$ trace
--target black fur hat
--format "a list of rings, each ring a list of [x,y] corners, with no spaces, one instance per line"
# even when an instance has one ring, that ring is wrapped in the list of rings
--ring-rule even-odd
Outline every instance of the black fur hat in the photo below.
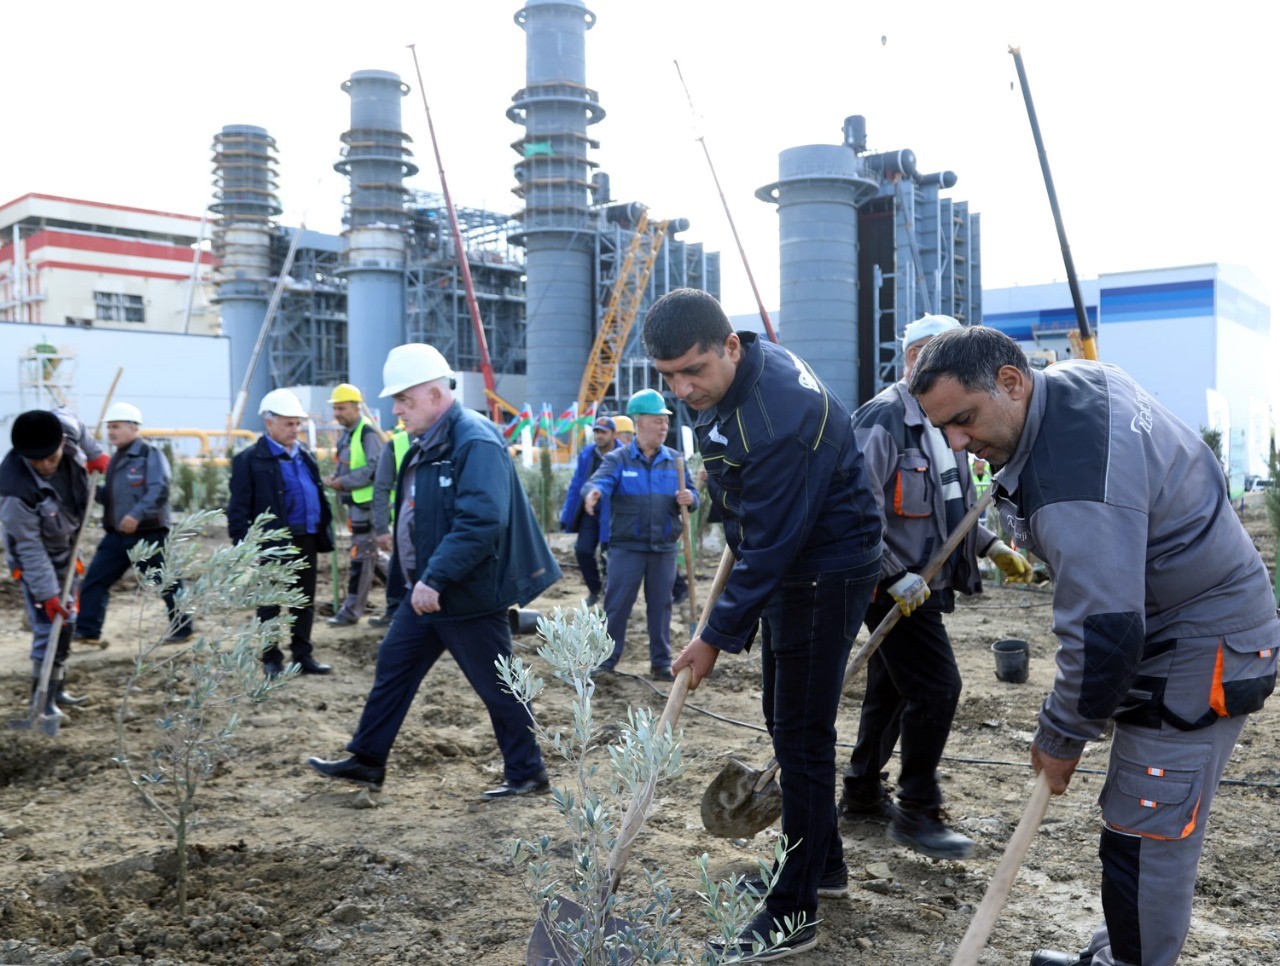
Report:
[[[11,431],[11,440],[14,450],[22,457],[33,460],[42,460],[52,455],[63,441],[64,435],[63,425],[56,415],[46,410],[32,410],[21,413],[14,421]]]

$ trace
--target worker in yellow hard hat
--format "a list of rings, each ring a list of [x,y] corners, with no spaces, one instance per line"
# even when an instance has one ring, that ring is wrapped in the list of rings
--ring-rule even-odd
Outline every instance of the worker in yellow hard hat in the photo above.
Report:
[[[358,387],[344,382],[335,387],[328,401],[332,405],[334,418],[344,429],[336,448],[336,464],[333,474],[324,480],[325,485],[336,492],[347,510],[348,528],[352,536],[351,561],[347,595],[341,607],[327,622],[331,626],[348,626],[356,624],[364,612],[377,564],[377,550],[372,520],[373,481],[383,443],[377,428],[362,414],[363,397]]]
[[[630,444],[635,438],[635,426],[633,420],[627,415],[620,414],[613,417],[616,428],[616,439],[619,446],[625,446]]]

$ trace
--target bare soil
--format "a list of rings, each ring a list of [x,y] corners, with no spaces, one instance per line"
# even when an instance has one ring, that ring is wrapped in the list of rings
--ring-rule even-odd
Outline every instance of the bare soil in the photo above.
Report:
[[[333,676],[299,678],[268,703],[248,710],[233,757],[206,786],[192,840],[192,900],[185,918],[175,911],[173,843],[111,761],[115,747],[114,715],[131,661],[134,595],[127,583],[116,588],[106,630],[112,647],[72,653],[69,688],[90,697],[55,736],[5,730],[0,758],[0,962],[44,964],[501,964],[522,964],[536,909],[508,861],[510,839],[544,834],[563,842],[564,828],[547,796],[481,805],[476,793],[500,781],[501,763],[483,707],[448,657],[425,680],[392,756],[385,793],[374,799],[317,777],[305,764],[307,755],[338,756],[356,722],[370,684],[379,636],[375,628],[316,628],[317,655],[335,666]],[[948,622],[966,684],[942,776],[952,823],[978,842],[974,857],[964,862],[934,861],[891,844],[878,824],[844,824],[845,854],[855,882],[848,898],[822,901],[819,946],[798,962],[827,965],[949,963],[1025,805],[1031,786],[1027,749],[1039,704],[1052,682],[1054,649],[1048,586],[1031,591],[997,588],[963,603]],[[1280,929],[1273,900],[1280,888],[1275,731],[1280,705],[1274,701],[1247,726],[1230,766],[1212,816],[1184,964],[1280,963]],[[774,849],[776,827],[748,841],[712,838],[702,827],[697,804],[706,785],[730,756],[763,765],[770,753],[764,734],[700,714],[700,708],[759,727],[759,664],[751,655],[721,660],[716,676],[693,695],[682,719],[687,774],[660,790],[623,888],[638,890],[640,865],[665,867],[685,911],[684,934],[693,947],[708,931],[699,914],[692,862],[706,851],[717,874],[745,871]],[[1037,947],[1080,949],[1100,916],[1096,797],[1109,748],[1105,740],[1089,747],[1069,794],[1053,801],[981,962],[1022,964]],[[29,686],[28,643],[15,586],[0,582],[0,700],[13,718],[24,715]],[[599,720],[622,719],[629,704],[660,707],[666,698],[648,682],[642,607],[636,606],[622,674],[603,683],[596,699]],[[990,643],[1012,636],[1031,642],[1030,681],[1016,686],[996,680]],[[566,577],[533,606],[573,606],[584,595],[566,543],[556,541]],[[856,735],[859,695],[854,683],[840,712],[840,738],[847,746]],[[1270,565],[1276,548],[1259,506],[1244,515]],[[554,688],[539,710],[546,721],[561,723],[568,696]],[[151,725],[145,713],[127,725],[139,738]],[[553,781],[567,781],[568,766],[550,759]],[[708,583],[717,555],[707,550],[700,564]],[[532,637],[517,640],[532,661]],[[685,617],[677,615],[675,638],[686,632]]]

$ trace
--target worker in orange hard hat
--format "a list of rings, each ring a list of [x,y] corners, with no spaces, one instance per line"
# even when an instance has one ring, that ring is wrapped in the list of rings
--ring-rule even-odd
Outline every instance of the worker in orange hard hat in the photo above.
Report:
[[[372,506],[375,474],[383,444],[382,438],[374,424],[364,417],[362,410],[363,396],[356,386],[344,383],[336,386],[329,398],[335,421],[344,428],[336,449],[336,465],[333,473],[324,480],[325,485],[336,492],[347,510],[348,528],[352,536],[351,561],[347,595],[339,610],[326,622],[331,626],[350,626],[356,624],[364,612],[377,565],[377,549],[372,521]]]

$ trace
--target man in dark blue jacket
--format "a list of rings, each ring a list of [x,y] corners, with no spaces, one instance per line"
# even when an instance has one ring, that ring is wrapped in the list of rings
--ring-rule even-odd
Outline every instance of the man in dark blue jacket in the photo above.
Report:
[[[644,319],[644,346],[676,396],[701,414],[696,427],[712,498],[723,513],[726,539],[737,561],[700,637],[690,642],[672,666],[675,672],[691,667],[693,688],[711,671],[720,652],[742,652],[762,622],[763,711],[781,770],[782,829],[791,850],[763,909],[734,943],[713,945],[715,953],[739,963],[779,958],[816,946],[817,897],[847,892],[847,876],[834,801],[836,719],[845,665],[879,575],[882,527],[846,410],[799,357],[750,333],[734,333],[718,302],[705,292],[677,288],[656,302]],[[778,930],[785,917],[801,917],[808,923],[786,942],[789,948],[753,957],[750,936]]]
[[[609,541],[609,521],[607,503],[600,512],[586,514],[582,502],[583,485],[599,468],[605,456],[616,448],[614,419],[608,416],[599,416],[594,420],[593,431],[594,442],[586,446],[578,458],[560,514],[560,524],[564,532],[576,533],[575,553],[588,593],[584,606],[592,607],[599,603],[603,583],[596,557],[597,547],[602,544],[607,546]]]
[[[323,495],[321,479],[315,459],[298,439],[301,423],[308,415],[295,394],[286,389],[277,389],[265,394],[259,408],[266,430],[254,445],[233,456],[227,515],[229,536],[236,544],[244,538],[252,522],[263,512],[273,513],[272,529],[289,529],[291,536],[288,544],[307,564],[295,576],[296,585],[306,597],[305,606],[290,611],[294,618],[290,647],[292,660],[299,665],[303,674],[329,674],[332,668],[315,660],[310,635],[313,622],[318,553],[332,552],[334,545],[331,510]],[[282,651],[274,644],[262,653],[264,672],[269,676],[279,675],[284,668]],[[258,618],[263,621],[278,617],[279,607],[258,608]]]
[[[549,781],[526,709],[502,686],[494,662],[513,653],[507,607],[527,604],[561,576],[535,518],[499,430],[480,415],[464,408],[454,397],[454,375],[441,353],[427,344],[410,344],[393,348],[384,365],[382,397],[394,396],[394,410],[414,441],[405,457],[396,488],[391,579],[403,580],[407,592],[379,649],[374,682],[357,729],[347,748],[352,757],[339,760],[309,759],[321,775],[380,790],[390,750],[423,678],[441,655],[448,650],[486,706],[504,761],[504,782],[480,797],[495,799],[547,791]]]
[[[105,413],[108,438],[115,449],[96,499],[104,506],[103,526],[105,533],[94,554],[82,586],[75,640],[103,647],[107,644],[101,637],[111,588],[130,568],[129,553],[137,543],[144,541],[163,546],[170,528],[170,467],[163,453],[141,438],[142,411],[128,402],[116,402]],[[176,594],[183,587],[180,581],[166,589],[163,597],[168,613],[167,643],[179,643],[192,635],[191,620],[177,609]],[[163,558],[159,552],[139,565],[145,571],[160,565]]]
[[[584,509],[593,517],[600,509],[604,495],[610,498],[609,564],[611,577],[604,596],[608,630],[615,649],[600,669],[613,670],[624,651],[627,624],[642,582],[645,590],[651,673],[653,680],[672,681],[670,637],[672,589],[676,572],[676,553],[682,530],[680,506],[697,508],[697,497],[687,468],[682,481],[677,474],[678,452],[662,444],[668,433],[670,412],[657,390],[645,389],[632,395],[626,413],[636,421],[635,441],[610,453],[585,486]]]

